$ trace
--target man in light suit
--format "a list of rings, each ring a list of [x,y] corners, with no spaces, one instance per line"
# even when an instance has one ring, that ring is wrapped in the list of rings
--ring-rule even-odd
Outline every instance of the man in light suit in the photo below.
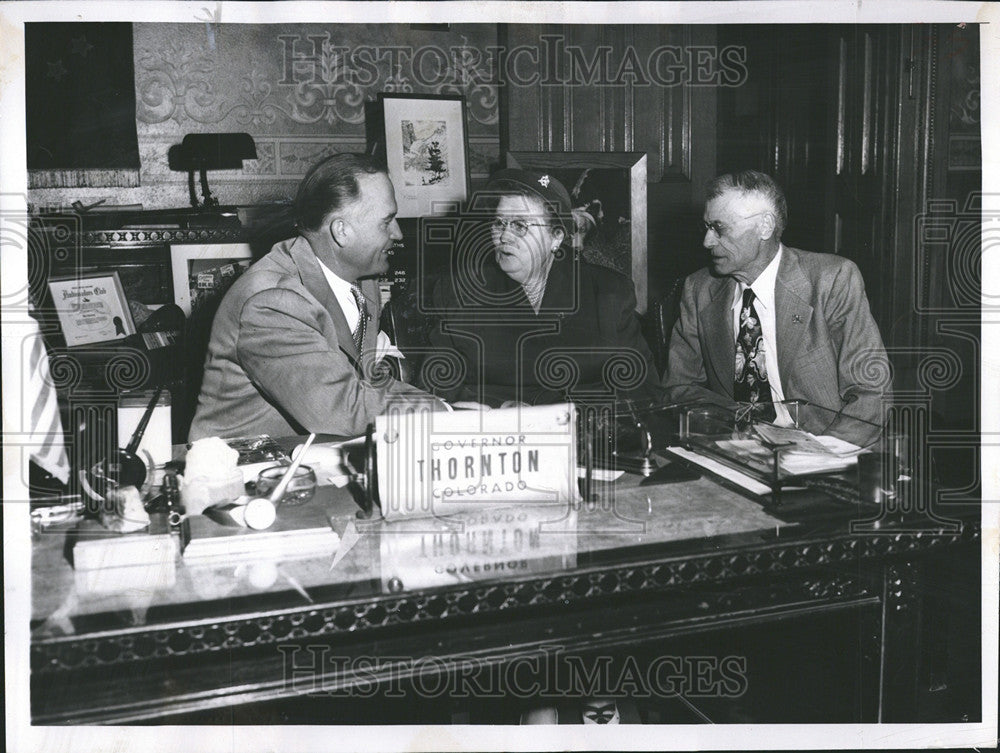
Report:
[[[880,433],[851,419],[859,419],[880,426],[884,423],[884,407],[891,398],[887,359],[879,330],[871,314],[860,273],[854,262],[835,255],[807,252],[785,246],[780,241],[787,219],[786,200],[780,188],[771,177],[753,170],[719,176],[709,185],[704,220],[706,230],[704,244],[711,254],[710,266],[691,275],[685,282],[679,318],[672,333],[664,385],[671,402],[706,401],[730,405],[741,403],[762,419],[790,424],[788,412],[777,401],[802,399],[834,412],[807,410],[801,414],[801,425],[814,433],[831,434],[859,444],[868,444]]]
[[[290,435],[311,432],[357,437],[391,402],[428,403],[436,409],[444,404],[426,393],[390,377],[374,368],[381,300],[374,277],[389,270],[388,254],[395,241],[403,238],[395,218],[397,209],[392,184],[384,170],[365,155],[337,154],[315,165],[300,183],[295,205],[299,236],[279,243],[236,281],[228,291],[214,319],[200,396],[189,436],[191,440],[209,436]]]

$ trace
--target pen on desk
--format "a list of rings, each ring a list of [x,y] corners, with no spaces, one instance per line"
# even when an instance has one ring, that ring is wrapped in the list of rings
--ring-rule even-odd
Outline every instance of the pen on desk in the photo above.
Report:
[[[280,505],[284,494],[291,481],[316,437],[316,433],[310,433],[307,439],[283,475],[280,479],[278,484],[272,492],[269,499],[272,505],[277,509]]]

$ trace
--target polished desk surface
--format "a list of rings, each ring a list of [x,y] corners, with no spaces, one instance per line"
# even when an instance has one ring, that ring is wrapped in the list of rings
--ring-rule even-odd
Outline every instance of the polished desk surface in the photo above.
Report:
[[[284,647],[336,642],[344,652],[435,651],[444,659],[470,651],[509,656],[557,638],[565,645],[598,641],[627,645],[646,636],[711,624],[739,625],[741,620],[780,619],[797,611],[863,604],[894,620],[921,613],[906,606],[913,595],[907,563],[927,553],[976,543],[980,532],[977,506],[949,507],[952,524],[916,519],[894,519],[812,492],[783,494],[781,507],[771,509],[706,477],[690,482],[644,487],[637,476],[627,474],[613,482],[597,484],[595,499],[575,505],[522,504],[392,523],[362,517],[348,490],[322,486],[307,507],[322,511],[341,538],[339,547],[275,559],[262,557],[190,561],[180,556],[157,567],[109,568],[87,574],[71,567],[72,545],[79,533],[55,530],[34,536],[32,559],[32,707],[37,723],[106,721],[118,723],[301,693],[287,684]],[[893,649],[881,648],[885,661],[913,668],[917,624],[874,629],[871,637],[897,635]],[[907,718],[907,694],[887,689],[901,699],[884,718]],[[356,682],[336,674],[325,676],[324,683]],[[906,671],[886,676],[904,687]]]
[[[165,566],[108,567],[98,576],[74,570],[70,560],[72,544],[87,537],[80,527],[66,531],[51,530],[35,536],[33,548],[32,636],[36,640],[131,626],[165,624],[196,612],[199,617],[223,616],[261,603],[263,595],[273,607],[303,605],[315,602],[458,585],[472,581],[507,580],[545,572],[566,571],[628,556],[629,551],[679,542],[714,548],[776,539],[791,524],[765,512],[761,505],[705,478],[677,484],[641,487],[638,476],[626,474],[614,482],[596,484],[596,499],[588,504],[529,504],[483,507],[470,512],[451,514],[446,503],[439,506],[440,517],[393,521],[359,519],[359,508],[347,488],[320,486],[314,499],[301,507],[279,509],[279,516],[301,515],[306,506],[313,517],[320,507],[341,539],[339,548],[284,557],[202,558],[190,563],[182,556]]]
[[[440,517],[386,522],[376,517],[365,521],[348,489],[322,485],[305,507],[279,509],[279,517],[298,514],[308,505],[314,517],[320,507],[341,539],[339,547],[281,557],[202,558],[188,563],[182,555],[163,566],[107,567],[99,574],[73,570],[72,545],[88,536],[79,528],[49,530],[34,536],[32,551],[32,637],[35,642],[98,631],[167,625],[178,620],[220,618],[250,610],[290,608],[468,584],[473,581],[500,582],[647,559],[653,554],[676,558],[809,540],[831,541],[847,535],[850,521],[871,517],[876,512],[813,496],[766,512],[761,503],[726,488],[706,476],[695,481],[644,487],[639,476],[626,474],[613,482],[596,484],[595,501],[573,505],[535,503],[477,509],[467,513],[449,514],[447,503],[439,506]],[[898,536],[892,524],[884,525],[884,536]]]

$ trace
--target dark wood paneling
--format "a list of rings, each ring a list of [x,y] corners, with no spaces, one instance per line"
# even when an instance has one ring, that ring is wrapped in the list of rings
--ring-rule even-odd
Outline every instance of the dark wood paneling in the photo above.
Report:
[[[822,27],[799,27],[750,26],[720,28],[719,44],[745,48],[747,57],[747,81],[738,87],[718,89],[718,173],[757,168],[774,176],[785,189],[789,206],[789,223],[783,239],[790,245],[816,251],[833,251],[834,224],[826,217],[835,163],[843,154],[843,146],[833,134],[840,98],[834,95],[837,57],[831,53],[831,35]]]
[[[676,277],[686,275],[706,262],[697,221],[701,214],[704,186],[715,173],[716,86],[690,84],[696,73],[696,53],[711,58],[708,75],[719,74],[714,26],[648,25],[565,25],[555,26],[501,25],[499,42],[517,62],[501,89],[501,151],[561,151],[646,152],[648,169],[648,261],[649,299],[659,298]],[[522,84],[530,70],[529,51],[538,51],[537,66],[542,69],[541,83],[531,86]],[[639,75],[621,74],[632,65],[638,69]],[[594,65],[588,79],[587,68]]]
[[[720,43],[746,46],[749,76],[744,87],[719,90],[718,148],[720,172],[754,167],[773,174],[787,191],[790,218],[784,239],[789,245],[840,254],[855,261],[863,274],[873,314],[880,327],[893,365],[896,392],[924,393],[934,400],[931,410],[941,425],[974,427],[978,389],[979,225],[977,193],[981,179],[981,160],[975,150],[979,140],[979,33],[975,26],[911,25],[720,27]],[[949,374],[931,378],[928,370],[933,359]],[[957,150],[949,150],[952,134],[958,137]]]
[[[692,180],[692,100],[699,88],[712,91],[714,86],[692,86],[689,79],[697,75],[698,53],[710,58],[716,54],[713,27],[647,25],[541,26],[513,25],[503,28],[501,35],[514,64],[512,77],[509,65],[505,69],[506,127],[507,142],[501,148],[514,151],[645,151],[649,157],[649,181]],[[536,52],[535,70],[542,74],[540,85],[525,85]],[[701,132],[710,135],[712,124],[703,122]]]
[[[924,202],[928,157],[921,151],[930,139],[927,116],[931,94],[919,91],[919,80],[931,80],[924,62],[931,27],[865,26],[797,27],[738,27],[724,30],[720,41],[747,45],[749,77],[746,92],[719,90],[719,172],[749,168],[759,169],[774,175],[787,192],[790,220],[783,239],[789,245],[846,256],[857,263],[866,281],[873,313],[888,343],[916,344],[920,338],[908,316],[915,294],[908,270],[912,269],[912,220]]]

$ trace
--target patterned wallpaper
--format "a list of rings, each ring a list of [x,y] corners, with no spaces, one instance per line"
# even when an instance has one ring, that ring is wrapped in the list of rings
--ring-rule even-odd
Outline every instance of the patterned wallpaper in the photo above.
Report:
[[[106,197],[109,203],[142,203],[146,209],[188,206],[187,174],[168,170],[167,150],[190,132],[246,131],[255,138],[259,159],[245,163],[242,171],[210,171],[209,185],[222,204],[255,204],[290,200],[301,176],[317,159],[337,151],[365,151],[365,104],[382,92],[465,94],[467,104],[470,172],[473,180],[485,178],[499,163],[498,98],[485,50],[497,43],[495,24],[454,24],[444,31],[421,29],[402,24],[282,24],[276,25],[135,23],[134,30],[136,121],[141,164],[139,188],[32,189],[30,201],[47,206],[79,200],[86,204]]]

